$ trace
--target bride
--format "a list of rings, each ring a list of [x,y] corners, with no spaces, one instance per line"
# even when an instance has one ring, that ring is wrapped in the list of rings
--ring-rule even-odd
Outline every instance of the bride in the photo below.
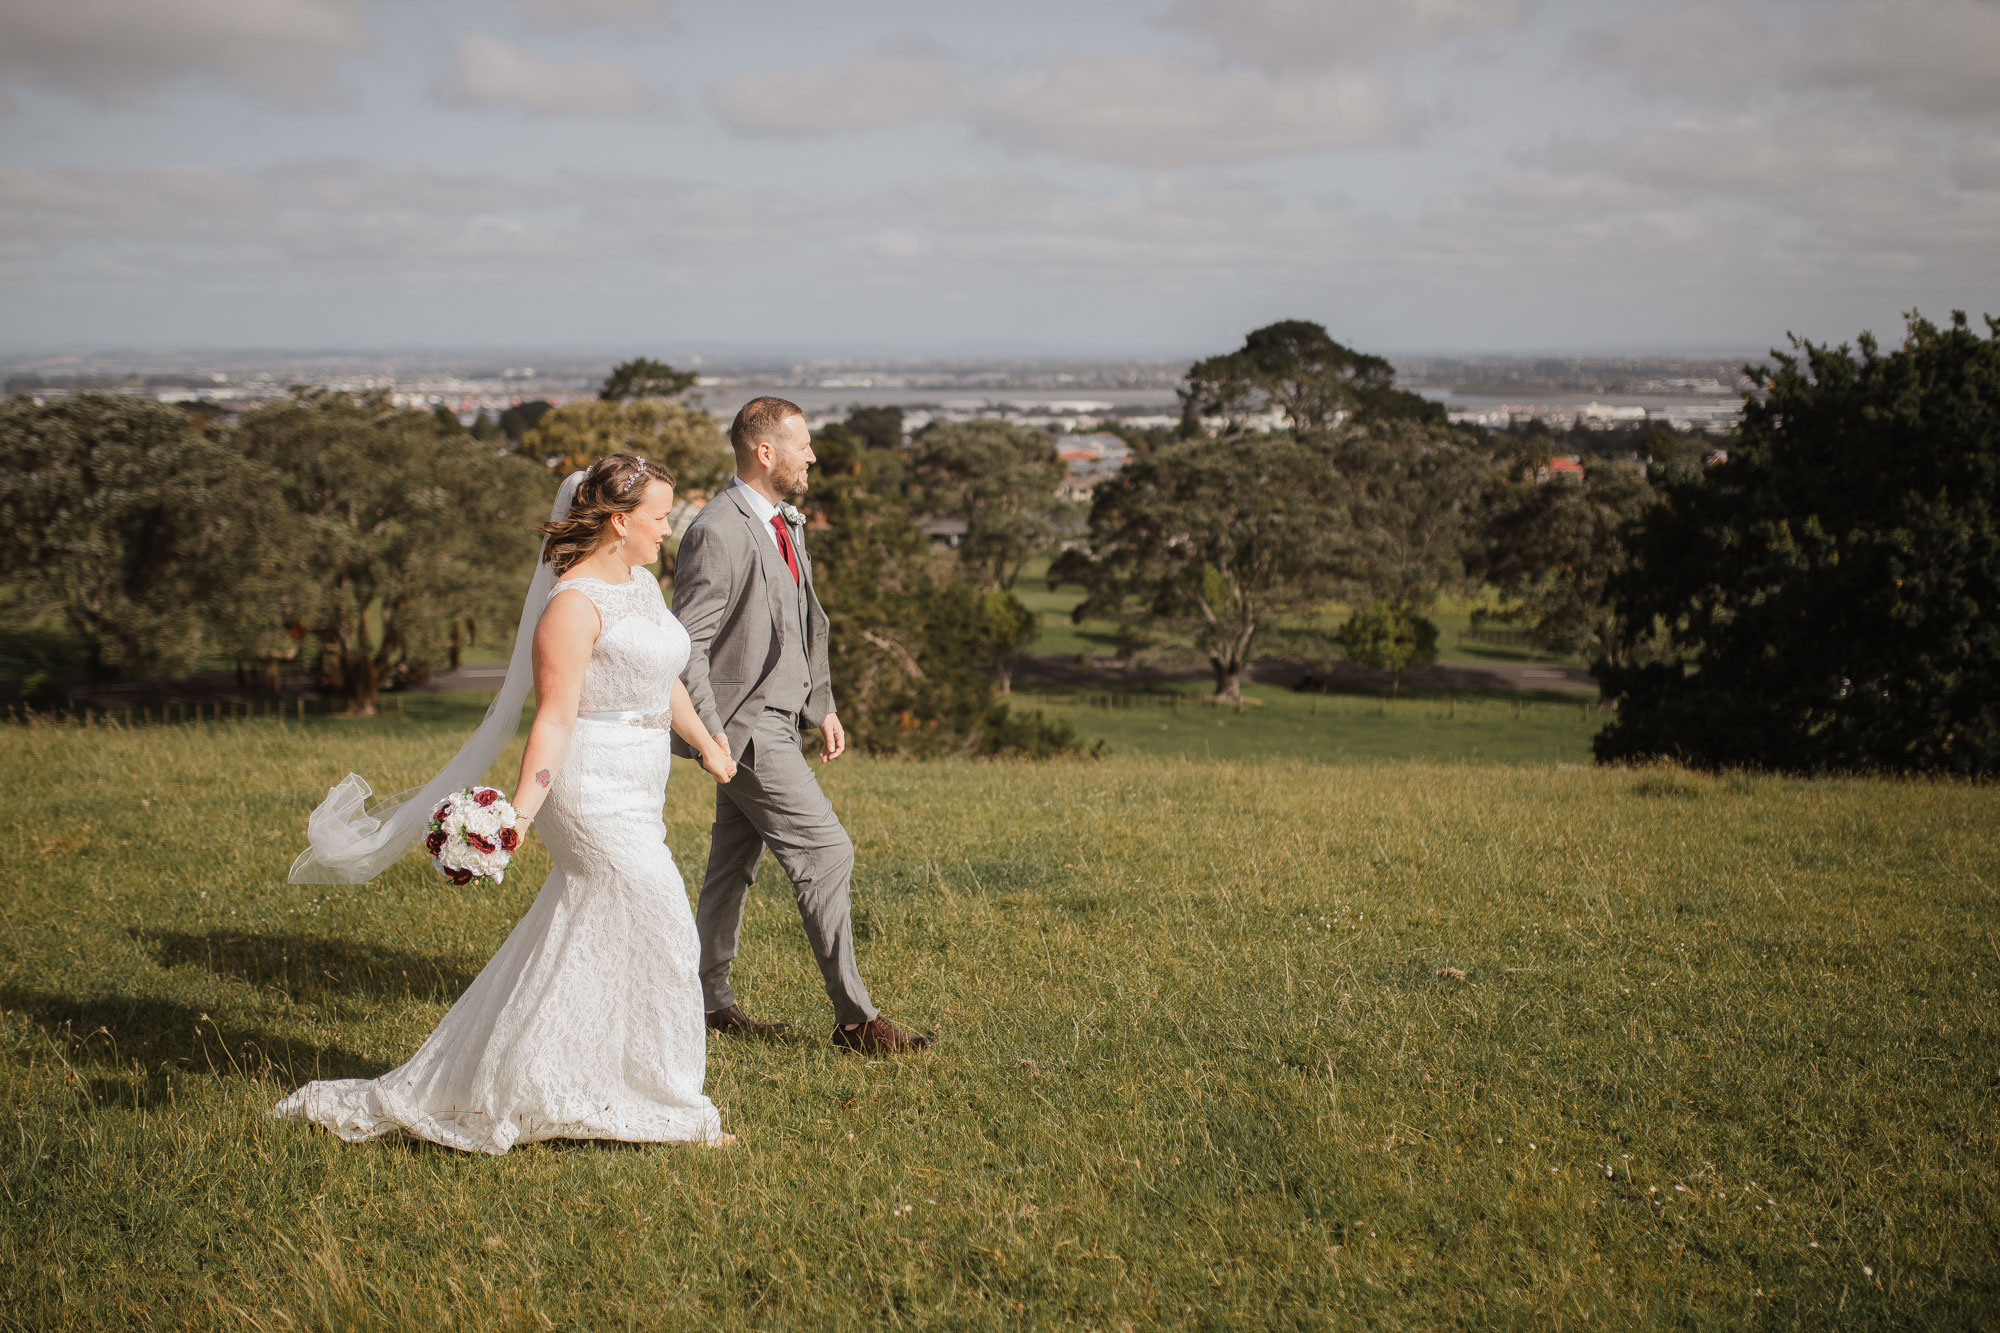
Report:
[[[731,1144],[704,1087],[705,1029],[694,919],[666,840],[662,808],[670,768],[669,723],[721,783],[736,772],[726,738],[706,733],[679,678],[690,652],[688,637],[646,572],[669,533],[674,480],[647,459],[615,454],[566,479],[552,515],[506,681],[479,729],[448,766],[420,790],[364,813],[369,784],[350,773],[309,821],[310,846],[292,867],[293,883],[362,883],[401,857],[426,831],[429,812],[441,797],[476,782],[512,736],[530,682],[538,700],[514,799],[523,830],[532,821],[551,851],[554,867],[525,917],[408,1063],[375,1079],[312,1081],[276,1105],[273,1116],[313,1122],[353,1142],[399,1132],[455,1148],[501,1154],[517,1142],[566,1137]]]

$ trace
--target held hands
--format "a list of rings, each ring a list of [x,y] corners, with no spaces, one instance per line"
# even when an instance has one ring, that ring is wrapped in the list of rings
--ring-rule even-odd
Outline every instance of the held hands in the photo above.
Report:
[[[730,745],[726,735],[718,733],[712,736],[710,745],[702,751],[701,760],[703,767],[722,784],[727,784],[735,775],[737,766],[730,752]]]

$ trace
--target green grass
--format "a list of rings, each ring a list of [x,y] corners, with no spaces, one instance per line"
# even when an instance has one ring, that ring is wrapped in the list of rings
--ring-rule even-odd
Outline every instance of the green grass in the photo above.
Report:
[[[1099,617],[1076,624],[1070,614],[1083,598],[1083,589],[1069,584],[1051,591],[1046,580],[1047,560],[1037,560],[1026,567],[1013,590],[1038,618],[1038,634],[1026,650],[1035,655],[1108,657],[1118,653],[1121,638],[1114,622]],[[1576,659],[1529,649],[1478,643],[1468,639],[1473,609],[1492,603],[1490,598],[1444,597],[1427,614],[1439,627],[1438,661],[1448,663],[1519,663],[1582,665]],[[1303,622],[1330,634],[1345,621],[1352,608],[1336,601],[1320,608]],[[1180,643],[1181,652],[1192,661],[1202,660],[1185,641]]]
[[[1364,693],[1314,693],[1267,685],[1246,685],[1243,709],[1203,702],[1213,686],[1205,682],[1136,690],[1023,684],[1009,700],[1014,708],[1067,722],[1086,740],[1104,740],[1114,753],[1253,762],[1286,759],[1343,764],[1412,759],[1445,763],[1586,764],[1592,761],[1590,739],[1610,717],[1591,696],[1550,692],[1405,693],[1392,699]]]
[[[714,1044],[709,1083],[739,1149],[544,1144],[492,1159],[393,1142],[354,1146],[263,1113],[300,1078],[381,1071],[406,1058],[524,910],[547,864],[537,843],[500,890],[453,890],[412,859],[365,887],[285,885],[307,808],[350,766],[387,791],[428,774],[476,710],[446,699],[419,717],[138,731],[0,728],[11,791],[0,824],[0,1328],[572,1328],[1988,1326],[2000,1301],[2000,1022],[2000,809],[1983,786],[1410,761],[1222,763],[1138,753],[1053,765],[840,761],[826,781],[859,846],[857,933],[863,970],[891,1016],[938,1027],[928,1056],[866,1063],[820,1045],[829,1016],[786,889],[768,870],[753,896],[740,977],[751,1010],[796,1021],[811,1040],[777,1047]],[[707,780],[683,768],[667,797],[673,850],[691,880],[704,862]]]

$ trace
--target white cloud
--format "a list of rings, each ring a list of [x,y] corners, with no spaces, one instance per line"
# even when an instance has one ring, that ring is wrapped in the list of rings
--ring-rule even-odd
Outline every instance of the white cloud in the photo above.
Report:
[[[457,106],[510,108],[533,113],[608,116],[637,116],[671,109],[671,101],[660,92],[641,83],[629,69],[609,61],[594,59],[570,61],[543,60],[493,36],[475,33],[460,40],[451,73],[438,88],[441,100]]]
[[[1268,270],[1339,261],[1356,231],[1348,214],[1323,203],[1292,201],[1254,184],[1240,182],[1222,190],[1206,179],[1152,178],[1126,189],[1081,190],[1032,172],[952,175],[914,189],[909,214],[924,221],[940,252],[989,265],[997,261],[1096,276],[1183,278],[1193,272]]]
[[[338,63],[365,47],[368,35],[356,0],[175,0],[171,3],[131,3],[127,0],[8,0],[0,6],[0,79],[57,86],[107,104],[125,104],[187,76],[219,76],[269,100],[296,106],[321,102],[329,94]]]
[[[712,90],[709,102],[718,119],[740,135],[801,137],[879,128],[949,117],[1013,148],[1052,152],[1084,160],[1147,167],[1174,167],[1242,162],[1381,142],[1405,128],[1390,82],[1376,75],[1348,72],[1280,74],[1159,57],[1087,59],[1028,68],[982,80],[934,47],[905,43],[876,48],[844,64],[736,77]]]
[[[709,106],[726,127],[740,134],[760,136],[795,136],[870,129],[918,122],[946,112],[953,104],[963,77],[940,51],[927,43],[903,41],[881,44],[842,64],[757,72],[733,77],[710,90]]]
[[[1953,166],[1954,181],[1961,188],[1971,190],[2000,190],[2000,139],[1981,137],[1962,144],[1954,157]]]
[[[0,229],[16,236],[48,240],[193,234],[217,218],[258,219],[268,215],[270,202],[263,191],[241,174],[200,166],[167,166],[125,170],[82,168],[0,166]]]
[[[1940,178],[1941,149],[1934,139],[1865,116],[1803,109],[1776,117],[1743,115],[1691,118],[1664,127],[1630,132],[1610,140],[1564,142],[1552,148],[1547,161],[1554,170],[1576,173],[1600,173],[1670,191],[1691,201],[1698,196],[1747,196],[1773,199],[1859,186],[1872,190],[1896,183],[1914,187]]]
[[[1593,55],[1631,71],[1641,86],[1661,95],[1699,91],[1737,99],[1764,87],[1795,93],[1864,94],[1883,104],[1947,119],[2000,119],[2000,5],[1991,0],[1848,0],[1836,6],[1819,8],[1793,29],[1774,29],[1734,6],[1705,2],[1649,16],[1596,34],[1587,45]]]
[[[1005,142],[1091,160],[1146,167],[1228,164],[1382,142],[1402,129],[1392,85],[1379,76],[1345,73],[1277,77],[1245,69],[1208,67],[1162,58],[1078,61],[1016,74],[975,95],[969,109],[972,123]]]
[[[643,17],[666,12],[672,8],[674,0],[527,0],[529,8],[542,17],[554,20],[580,20],[591,21]]]
[[[1792,311],[1855,301],[1858,291],[1905,309],[1918,294],[1942,292],[1967,305],[2000,287],[2000,191],[1968,180],[1946,134],[1881,124],[1860,111],[1813,111],[1764,118],[1746,115],[1693,119],[1670,126],[1557,146],[1541,159],[1503,171],[1434,211],[1398,241],[1405,258],[1428,256],[1441,267],[1478,270],[1482,243],[1491,263],[1555,279],[1562,300],[1617,290],[1649,291],[1661,302],[1685,302],[1695,293],[1749,307],[1762,303],[1773,320],[1792,320]]]
[[[1402,54],[1445,40],[1495,28],[1517,27],[1525,21],[1532,7],[1527,0],[1265,0],[1180,0],[1165,18],[1167,25],[1201,34],[1225,52],[1278,69],[1328,68]]]

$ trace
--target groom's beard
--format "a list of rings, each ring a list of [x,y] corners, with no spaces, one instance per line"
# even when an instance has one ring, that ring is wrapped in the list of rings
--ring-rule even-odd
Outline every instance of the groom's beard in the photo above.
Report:
[[[787,502],[796,501],[808,491],[808,478],[807,469],[802,467],[793,477],[779,479],[773,478],[779,483],[777,488]]]

